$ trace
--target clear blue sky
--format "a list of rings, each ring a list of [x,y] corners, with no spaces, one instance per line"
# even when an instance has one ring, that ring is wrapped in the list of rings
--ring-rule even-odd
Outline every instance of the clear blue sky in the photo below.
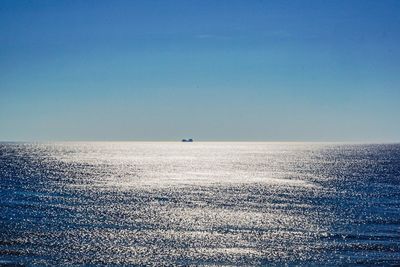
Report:
[[[400,1],[369,1],[365,0],[323,1],[200,0],[86,1],[48,1],[0,0],[0,140],[177,140],[187,137],[203,140],[330,141],[400,141]]]

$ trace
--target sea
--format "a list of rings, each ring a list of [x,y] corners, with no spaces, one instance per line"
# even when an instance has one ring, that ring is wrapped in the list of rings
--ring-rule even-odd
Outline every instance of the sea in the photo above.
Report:
[[[76,142],[24,143],[2,142],[0,146],[0,266],[269,266],[296,265],[300,266],[371,265],[400,266],[400,144],[321,143],[225,142]]]

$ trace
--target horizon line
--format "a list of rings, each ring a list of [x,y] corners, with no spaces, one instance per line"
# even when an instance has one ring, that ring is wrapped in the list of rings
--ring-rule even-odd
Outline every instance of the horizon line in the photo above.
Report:
[[[400,143],[400,140],[321,140],[323,141],[301,140],[201,140],[197,141],[194,139],[193,143],[338,143],[371,144],[395,144]],[[0,140],[0,143],[114,143],[154,143],[183,143],[182,140]]]

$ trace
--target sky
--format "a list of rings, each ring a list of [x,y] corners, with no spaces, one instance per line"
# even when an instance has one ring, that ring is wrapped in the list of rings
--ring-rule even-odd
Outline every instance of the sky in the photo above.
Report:
[[[280,1],[244,0],[145,0],[141,1],[65,0],[50,1],[0,0],[0,141],[112,141],[175,141],[184,138],[206,141],[349,141],[400,142],[400,1],[370,1],[366,0],[322,1],[300,0]]]

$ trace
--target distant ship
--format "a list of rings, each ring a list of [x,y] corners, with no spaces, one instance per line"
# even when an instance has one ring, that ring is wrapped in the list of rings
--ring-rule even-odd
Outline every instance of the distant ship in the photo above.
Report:
[[[193,142],[193,139],[182,139],[182,142]]]

